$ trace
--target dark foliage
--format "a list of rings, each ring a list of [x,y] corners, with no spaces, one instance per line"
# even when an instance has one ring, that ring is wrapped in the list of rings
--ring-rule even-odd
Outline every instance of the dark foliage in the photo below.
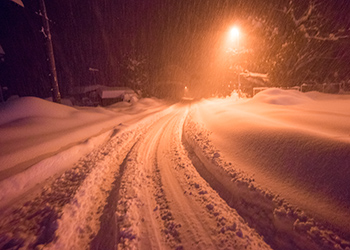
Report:
[[[156,90],[159,82],[175,81],[172,79],[160,79],[164,74],[163,69],[175,65],[188,75],[187,82],[178,81],[208,95],[219,90],[223,84],[230,80],[227,69],[231,66],[231,75],[246,70],[250,72],[269,73],[270,85],[283,85],[290,86],[299,85],[304,82],[333,82],[350,79],[348,64],[350,57],[349,35],[350,31],[350,1],[334,1],[316,0],[312,2],[300,0],[281,0],[263,1],[253,0],[223,1],[129,0],[90,0],[84,1],[52,0],[46,2],[48,15],[50,19],[59,82],[62,95],[67,96],[73,87],[95,84],[101,84],[109,86],[127,86],[149,94]],[[1,64],[1,85],[9,88],[7,95],[14,94],[50,97],[49,75],[45,52],[38,1],[23,0],[25,9],[8,0],[0,0],[0,43],[6,52],[5,63]],[[239,25],[242,30],[242,39],[241,47],[245,52],[231,58],[223,42],[226,38],[228,28],[233,24]]]

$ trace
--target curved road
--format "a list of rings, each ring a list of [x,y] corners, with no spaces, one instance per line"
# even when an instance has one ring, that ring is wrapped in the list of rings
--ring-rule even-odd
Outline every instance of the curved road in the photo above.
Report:
[[[28,198],[14,205],[2,214],[0,220],[0,249],[133,249],[271,249],[270,245],[275,249],[332,249],[333,245],[326,247],[306,234],[295,232],[292,228],[294,223],[274,201],[269,194],[259,193],[248,179],[246,184],[235,180],[234,175],[226,172],[206,158],[193,148],[193,141],[202,139],[183,134],[191,105],[179,104],[130,126],[125,129],[115,130],[104,144],[83,158],[71,169],[59,176],[51,178],[40,192],[30,194]]]
[[[171,113],[163,117],[153,124],[150,128],[136,143],[130,151],[127,156],[118,197],[119,203],[116,208],[117,214],[113,221],[117,221],[119,240],[115,241],[119,249],[225,249],[229,248],[236,249],[270,249],[254,231],[247,226],[234,210],[230,208],[206,182],[200,177],[188,156],[181,142],[183,124],[187,114],[187,107],[183,106],[176,109]],[[100,238],[95,240],[94,249],[111,249],[112,246],[103,245],[109,232],[104,231]]]

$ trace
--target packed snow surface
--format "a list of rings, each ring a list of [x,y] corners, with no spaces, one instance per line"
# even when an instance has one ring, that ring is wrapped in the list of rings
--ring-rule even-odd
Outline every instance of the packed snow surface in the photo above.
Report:
[[[80,108],[64,106],[32,97],[19,98],[0,105],[0,249],[88,249],[231,249],[350,249],[350,184],[350,96],[270,89],[259,93],[251,99],[239,99],[234,95],[224,99],[215,98],[198,101],[187,101],[173,105],[154,99],[143,99],[133,103],[119,103],[106,108]]]

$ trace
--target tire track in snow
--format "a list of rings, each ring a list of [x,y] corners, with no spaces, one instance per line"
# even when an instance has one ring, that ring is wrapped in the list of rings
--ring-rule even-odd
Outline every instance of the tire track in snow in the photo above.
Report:
[[[120,234],[116,216],[115,212],[117,207],[117,203],[119,199],[119,193],[121,185],[121,181],[127,162],[130,153],[133,149],[136,143],[131,147],[131,148],[128,154],[127,154],[119,168],[119,172],[115,175],[115,179],[113,183],[106,202],[107,202],[100,218],[100,230],[91,242],[90,245],[90,249],[95,250],[103,250],[108,249],[110,250],[117,249],[119,239],[118,238]]]
[[[124,249],[270,249],[253,230],[248,227],[233,209],[228,206],[221,199],[198,174],[188,158],[181,144],[181,134],[182,124],[187,113],[185,108],[160,120],[139,140],[129,157],[123,177],[117,211],[119,226],[124,237],[120,237],[119,248]]]
[[[15,247],[22,247],[25,249],[33,249],[37,247],[42,247],[56,239],[55,233],[59,226],[58,221],[62,216],[64,208],[72,202],[75,203],[74,198],[83,184],[98,165],[105,161],[109,153],[107,148],[115,143],[124,143],[127,147],[127,139],[124,134],[116,136],[118,130],[114,130],[111,134],[109,140],[86,156],[81,159],[72,169],[67,170],[62,174],[50,181],[43,187],[41,192],[31,199],[25,202],[24,204],[20,203],[6,213],[6,217],[1,220],[0,231],[2,235],[1,239],[0,248]]]
[[[99,219],[102,213],[110,190],[115,177],[119,175],[119,167],[132,146],[142,134],[146,130],[156,121],[173,110],[172,106],[165,110],[144,119],[127,127],[120,125],[117,130],[111,131],[110,139],[87,155],[83,157],[70,169],[46,182],[42,188],[36,194],[30,193],[31,197],[26,203],[21,202],[11,207],[1,215],[0,224],[0,249],[87,249],[91,241],[99,231],[100,223]]]
[[[172,107],[148,117],[140,121],[125,128],[108,143],[104,149],[104,156],[102,162],[98,159],[91,159],[91,164],[95,165],[92,172],[80,187],[79,191],[71,202],[64,209],[62,213],[62,217],[59,221],[59,226],[56,239],[52,244],[48,245],[48,249],[87,249],[92,239],[94,239],[100,230],[100,218],[102,214],[111,190],[117,178],[121,178],[120,186],[123,187],[123,176],[120,171],[120,165],[123,169],[123,172],[127,172],[124,167],[125,159],[131,160],[126,156],[133,152],[132,148],[135,144],[150,127],[158,120],[172,111]],[[115,221],[111,221],[110,233],[114,230],[118,231],[117,224]],[[124,232],[120,230],[119,235],[123,233],[128,236],[128,232]],[[110,241],[110,246],[117,243]],[[121,201],[114,197],[118,201],[117,208]],[[116,218],[119,219],[117,210]],[[109,235],[106,239],[112,239]],[[110,214],[113,212],[107,212]]]
[[[173,135],[180,129],[181,117],[185,115],[180,113],[180,117],[178,114],[170,119],[167,124],[163,127],[162,136],[159,137],[155,150],[156,171],[158,172],[158,178],[163,180],[164,184],[163,186],[165,195],[169,197],[169,204],[173,214],[174,212],[175,219],[169,221],[165,220],[166,232],[174,236],[180,235],[179,243],[177,247],[179,249],[185,248],[186,249],[206,249],[208,248],[213,249],[215,246],[210,238],[210,231],[202,224],[200,216],[200,208],[190,201],[184,193],[184,189],[179,182],[178,177],[173,171],[174,165],[174,155],[171,146],[173,143],[172,139],[177,136]]]
[[[186,204],[191,205],[191,209],[197,218],[197,220],[206,231],[202,236],[206,235],[214,245],[209,245],[207,240],[205,240],[206,244],[202,245],[202,249],[259,249],[259,250],[271,248],[264,243],[260,236],[245,223],[243,219],[239,216],[235,210],[229,207],[199,174],[196,168],[194,167],[190,158],[188,158],[188,153],[182,144],[183,125],[188,113],[187,109],[186,114],[178,124],[179,129],[175,131],[174,138],[172,142],[172,149],[174,153],[172,168],[169,168],[176,179],[184,191],[183,199],[188,200]],[[192,245],[187,249],[193,249]]]
[[[138,135],[133,131],[129,130],[116,135],[101,149],[97,151],[96,156],[88,159],[87,164],[90,164],[92,167],[91,171],[79,188],[74,196],[68,204],[64,206],[60,217],[58,221],[58,227],[55,239],[52,243],[44,247],[44,249],[87,249],[90,242],[98,232],[100,227],[100,221],[99,219],[103,212],[103,209],[107,201],[107,198],[112,188],[115,177],[120,175],[120,166],[128,152],[132,146]]]
[[[155,131],[155,125],[158,129],[156,135],[147,131],[135,146],[135,148],[130,152],[126,166],[126,170],[123,177],[117,211],[119,227],[120,227],[119,246],[120,249],[167,249],[175,246],[180,240],[175,228],[171,231],[166,231],[167,224],[172,223],[173,219],[171,214],[166,196],[165,197],[162,183],[154,154],[154,148],[158,143],[159,137],[162,131],[161,126],[173,115],[169,115],[160,119],[150,130]]]

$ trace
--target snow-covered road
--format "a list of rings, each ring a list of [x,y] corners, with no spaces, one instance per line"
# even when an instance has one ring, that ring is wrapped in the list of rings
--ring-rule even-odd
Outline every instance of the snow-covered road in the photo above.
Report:
[[[120,202],[121,208],[117,206],[120,232],[119,248],[150,249],[213,249],[219,248],[248,249],[269,249],[255,232],[247,226],[234,210],[221,200],[216,192],[210,188],[206,182],[198,175],[181,143],[183,123],[187,113],[187,107],[179,107],[172,113],[163,117],[150,128],[135,145],[129,153],[122,182]],[[231,230],[223,230],[227,224]]]
[[[269,249],[269,247],[255,231],[248,226],[235,210],[229,207],[197,172],[181,142],[183,125],[188,111],[188,105],[178,105],[152,116],[121,131],[112,133],[104,144],[79,161],[77,165],[43,187],[41,192],[24,203],[18,203],[15,209],[10,209],[2,219],[2,248],[12,247],[56,249],[138,249],[223,249],[229,248],[240,249]]]
[[[1,209],[0,228],[0,249],[178,249],[333,249],[341,249],[346,250],[350,248],[349,236],[350,232],[316,211],[318,206],[304,206],[289,199],[288,193],[276,192],[267,185],[254,179],[254,175],[241,169],[243,164],[231,161],[233,154],[228,154],[222,147],[219,152],[220,141],[215,141],[203,118],[211,113],[213,117],[222,113],[211,107],[211,102],[202,101],[198,103],[181,103],[144,115],[128,119],[128,124],[112,125],[111,130],[89,139],[98,141],[87,155],[81,154],[81,159],[62,173],[58,172],[36,188],[28,189],[25,195]],[[269,180],[276,183],[281,182],[268,175]],[[68,149],[58,154],[71,155]],[[238,134],[241,127],[237,124],[234,131]],[[309,197],[300,195],[299,199],[305,201]],[[308,207],[315,207],[314,214]],[[225,102],[220,100],[221,109]],[[242,105],[239,114],[245,109]],[[293,191],[291,186],[287,192]],[[239,148],[234,148],[239,153]]]

